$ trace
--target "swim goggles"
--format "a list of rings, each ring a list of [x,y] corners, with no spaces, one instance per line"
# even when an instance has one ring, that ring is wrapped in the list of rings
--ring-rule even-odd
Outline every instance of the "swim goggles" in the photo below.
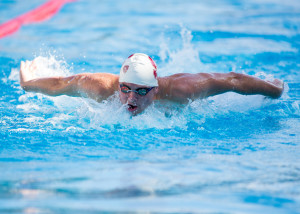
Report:
[[[121,83],[120,88],[123,93],[127,93],[131,92],[131,91],[136,93],[142,96],[144,96],[155,87],[147,88],[139,88],[135,90],[130,90],[132,89],[127,86],[123,84],[122,85]]]

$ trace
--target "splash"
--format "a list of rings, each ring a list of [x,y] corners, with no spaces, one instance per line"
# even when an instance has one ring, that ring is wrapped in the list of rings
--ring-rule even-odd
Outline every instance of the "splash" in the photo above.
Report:
[[[160,70],[160,74],[163,76],[167,75],[171,75],[177,73],[197,73],[202,71],[204,67],[200,60],[199,54],[197,49],[195,49],[192,43],[192,36],[190,31],[183,27],[181,27],[181,31],[180,33],[182,45],[181,49],[171,50],[173,44],[167,44],[167,39],[163,38],[163,40],[160,46],[160,51],[159,55],[163,62],[163,64]]]
[[[58,12],[63,5],[69,2],[72,2],[76,0],[49,0],[49,1],[37,8],[24,14],[17,17],[7,22],[0,25],[0,38],[2,38],[14,33],[20,29],[22,25],[34,23],[43,21],[49,19]]]
[[[36,65],[38,69],[38,72],[34,74],[38,77],[60,76],[68,76],[73,74],[70,71],[70,66],[62,59],[57,59],[56,56],[49,53],[49,56],[39,56],[34,59]],[[9,80],[18,81],[19,83],[19,68],[13,68],[8,78]]]

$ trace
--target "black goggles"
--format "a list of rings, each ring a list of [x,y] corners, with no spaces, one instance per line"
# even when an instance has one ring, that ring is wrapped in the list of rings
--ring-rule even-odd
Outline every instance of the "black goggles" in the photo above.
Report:
[[[120,87],[121,91],[124,93],[134,92],[142,96],[144,96],[150,91],[155,87],[147,88],[139,88],[135,90],[131,90],[131,88],[123,84],[121,84]]]

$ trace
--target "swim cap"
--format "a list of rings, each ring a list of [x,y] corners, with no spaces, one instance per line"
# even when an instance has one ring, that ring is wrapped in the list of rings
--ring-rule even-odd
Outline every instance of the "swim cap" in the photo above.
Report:
[[[157,67],[155,63],[152,59],[152,58],[145,54],[141,53],[135,53],[128,57],[124,62],[121,68],[119,82],[124,82],[148,86],[158,86],[157,75]]]

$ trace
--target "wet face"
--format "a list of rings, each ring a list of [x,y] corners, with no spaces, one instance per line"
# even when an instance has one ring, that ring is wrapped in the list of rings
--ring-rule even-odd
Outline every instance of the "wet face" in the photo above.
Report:
[[[127,110],[133,115],[137,115],[143,111],[152,103],[155,98],[156,93],[158,92],[158,88],[156,87],[150,87],[131,83],[127,83],[123,82],[125,83],[120,83],[119,89],[119,93],[120,99],[122,104],[126,105]]]

